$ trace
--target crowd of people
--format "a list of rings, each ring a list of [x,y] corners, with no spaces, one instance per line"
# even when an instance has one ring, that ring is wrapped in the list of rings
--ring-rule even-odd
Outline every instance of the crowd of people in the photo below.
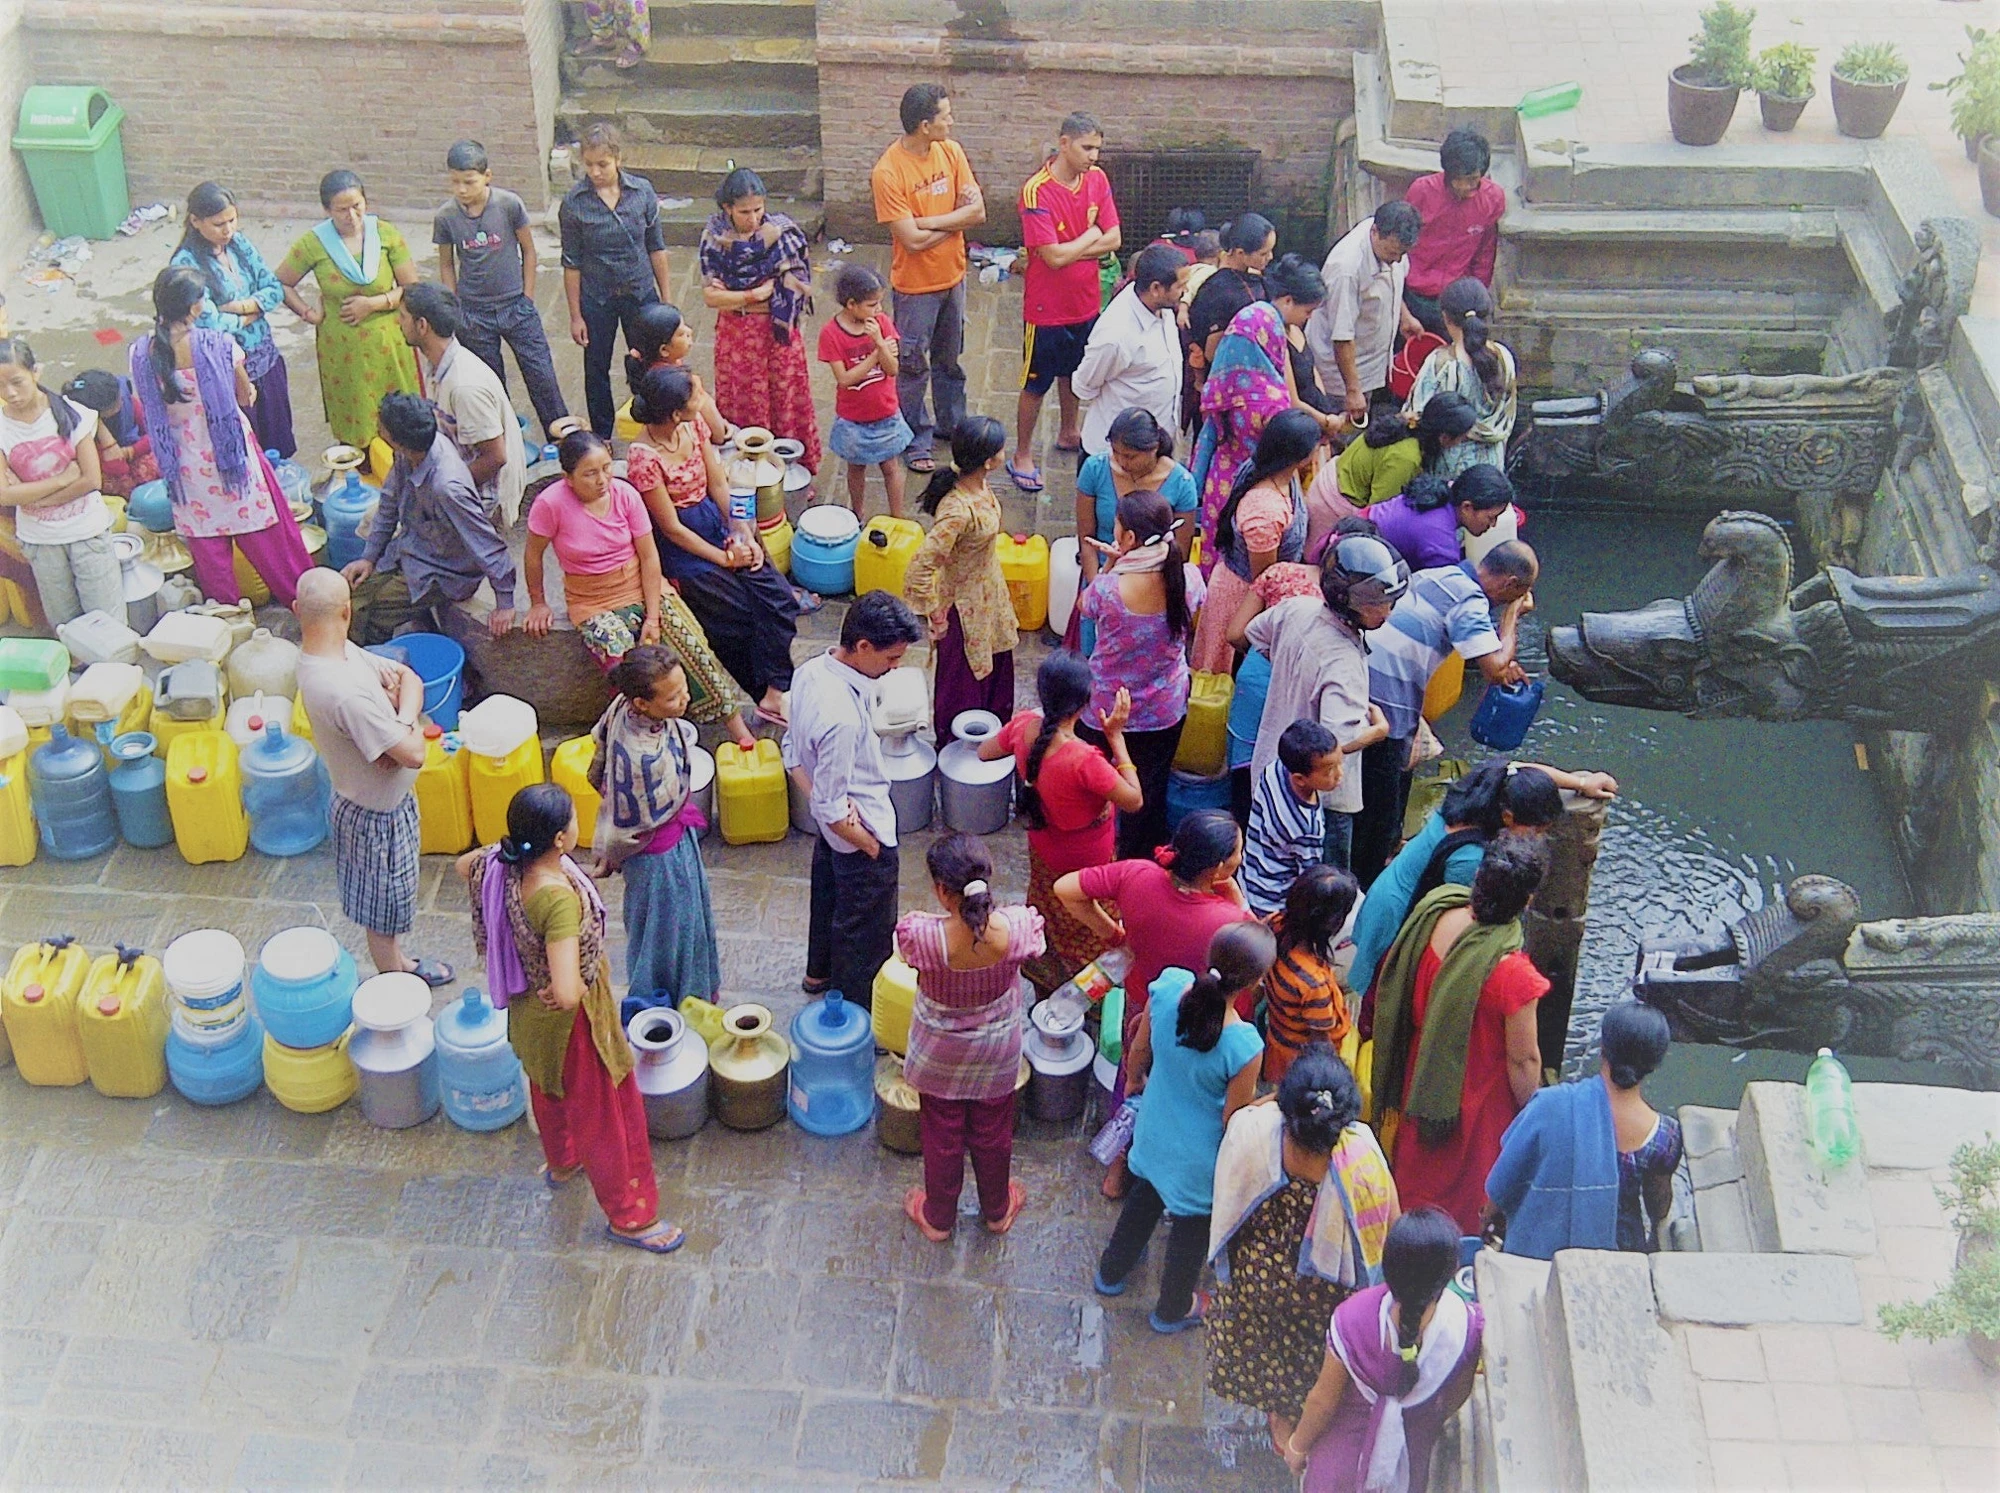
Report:
[[[422,687],[409,668],[364,650],[491,586],[491,629],[550,630],[549,553],[569,619],[616,696],[593,732],[600,811],[587,848],[569,794],[545,783],[515,796],[503,840],[462,856],[479,954],[528,1074],[552,1188],[585,1174],[618,1242],[671,1252],[610,974],[603,878],[622,875],[628,987],[712,1000],[723,984],[689,766],[698,723],[745,743],[775,727],[815,825],[804,990],[867,1001],[881,965],[899,953],[919,980],[905,1075],[920,1095],[924,1175],[903,1206],[926,1240],[950,1239],[969,1154],[984,1227],[1004,1234],[1029,1202],[1010,1165],[1025,978],[1046,995],[1114,946],[1130,950],[1104,1194],[1122,1203],[1091,1280],[1116,1297],[1163,1219],[1168,1237],[1150,1324],[1164,1334],[1207,1325],[1213,1389],[1268,1415],[1274,1450],[1315,1489],[1374,1487],[1402,1460],[1412,1489],[1479,1356],[1480,1316],[1456,1277],[1468,1241],[1544,1256],[1566,1246],[1649,1248],[1679,1134],[1638,1092],[1667,1045],[1658,1013],[1625,1004],[1603,1017],[1601,1077],[1552,1087],[1536,1010],[1550,983],[1522,947],[1565,795],[1614,796],[1609,776],[1494,758],[1470,770],[1406,833],[1412,775],[1432,752],[1425,691],[1448,665],[1510,685],[1538,571],[1502,461],[1516,415],[1515,361],[1490,328],[1500,191],[1477,133],[1453,130],[1435,172],[1349,230],[1319,264],[1278,250],[1272,224],[1246,211],[1214,233],[1189,212],[1126,260],[1098,122],[1074,113],[1018,197],[1025,253],[1023,377],[1013,427],[965,408],[966,235],[987,213],[942,86],[913,86],[872,181],[891,271],[843,266],[816,347],[837,386],[831,448],[859,514],[872,468],[898,517],[911,471],[928,528],[903,585],[848,604],[835,646],[794,665],[799,597],[729,505],[721,447],[753,424],[798,441],[807,469],[823,464],[806,350],[814,277],[806,237],[744,168],[724,180],[698,253],[703,299],[717,317],[712,385],[686,366],[692,331],[671,301],[659,201],[606,125],[587,128],[558,218],[570,334],[583,350],[585,421],[571,418],[534,302],[535,252],[526,210],[471,141],[450,148],[432,283],[349,170],[321,182],[326,217],[268,268],[219,184],[199,185],[126,372],[43,390],[26,344],[0,341],[0,481],[50,621],[122,607],[100,491],[160,476],[207,594],[235,601],[237,549],[302,622],[299,689],[335,787],[331,832],[344,912],[366,930],[375,965],[446,985],[457,973],[402,947],[415,922]],[[872,708],[879,681],[923,641],[935,662],[934,733],[976,708],[1007,722],[979,754],[1012,761],[1028,851],[1025,904],[1005,904],[979,838],[941,834],[924,856],[936,910],[901,912],[898,824]],[[393,453],[363,555],[343,570],[313,569],[270,460],[295,450],[286,368],[268,323],[281,304],[313,326],[325,418],[339,441]],[[1069,633],[1035,670],[1033,708],[1015,710],[1018,623],[998,557],[1001,480],[1030,495],[1046,486],[1033,438],[1050,389],[1058,396],[1055,455],[1074,454],[1082,588]],[[1230,806],[1169,815],[1170,780],[1197,673],[1231,675]],[[505,385],[506,346],[563,473],[528,506],[523,564],[505,542],[525,500],[525,448]],[[591,36],[623,61],[642,7],[592,6]],[[622,332],[628,402],[616,404],[610,369]]]

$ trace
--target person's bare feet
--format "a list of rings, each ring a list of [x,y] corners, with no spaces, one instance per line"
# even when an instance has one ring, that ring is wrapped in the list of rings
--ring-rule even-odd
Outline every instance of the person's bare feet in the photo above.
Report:
[[[732,742],[745,751],[754,751],[757,739],[744,721],[740,711],[735,711],[729,716],[725,724],[725,730]]]
[[[1111,1200],[1121,1200],[1129,1189],[1130,1181],[1129,1172],[1125,1157],[1121,1155],[1107,1170],[1101,1185],[1101,1192],[1104,1197]]]

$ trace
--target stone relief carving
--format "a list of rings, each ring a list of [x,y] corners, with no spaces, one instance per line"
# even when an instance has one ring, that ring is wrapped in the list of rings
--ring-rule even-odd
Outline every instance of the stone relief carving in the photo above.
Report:
[[[1950,333],[1958,318],[1969,310],[1981,244],[1979,232],[1971,222],[1957,218],[1924,219],[1913,236],[1917,256],[1899,286],[1899,304],[1884,317],[1890,364],[1910,369],[1932,366],[1943,359]]]

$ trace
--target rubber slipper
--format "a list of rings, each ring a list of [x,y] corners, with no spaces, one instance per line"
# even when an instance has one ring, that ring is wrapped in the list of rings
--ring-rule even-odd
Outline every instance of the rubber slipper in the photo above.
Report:
[[[1210,1303],[1209,1293],[1197,1291],[1189,1313],[1177,1321],[1163,1321],[1156,1311],[1149,1314],[1149,1324],[1157,1334],[1175,1334],[1203,1326]]]
[[[905,465],[909,471],[926,475],[933,473],[936,469],[935,459],[927,454],[906,459]]]
[[[1108,1297],[1115,1297],[1123,1295],[1127,1288],[1127,1283],[1123,1280],[1114,1284],[1105,1282],[1100,1266],[1094,1273],[1093,1282],[1093,1289],[1097,1294]]]
[[[427,986],[436,989],[453,983],[455,976],[452,966],[442,961],[429,959],[418,959],[410,972],[424,981]]]
[[[909,1189],[904,1197],[904,1212],[927,1239],[936,1244],[947,1244],[951,1236],[949,1232],[935,1229],[924,1219],[923,1210],[926,1200],[926,1190],[919,1184]]]
[[[824,995],[831,987],[831,979],[818,977],[806,976],[801,980],[801,992],[809,996],[817,996]]]
[[[679,1227],[661,1223],[637,1236],[622,1234],[608,1224],[603,1232],[613,1242],[658,1255],[669,1254],[679,1249],[686,1241],[686,1234]]]
[[[824,598],[816,593],[796,585],[792,588],[796,605],[802,615],[808,615],[816,612],[824,606]]]
[[[538,1170],[546,1186],[552,1190],[560,1189],[582,1172],[581,1165],[569,1169],[562,1175],[558,1175],[556,1170],[545,1162]]]
[[[1031,467],[1026,473],[1018,470],[1010,460],[1005,467],[1006,474],[1017,490],[1025,494],[1038,494],[1044,490],[1045,485],[1038,470]]]
[[[755,706],[753,710],[753,715],[758,722],[774,726],[783,729],[789,729],[789,719],[784,713],[772,711],[762,706]]]
[[[1053,448],[1056,452],[1067,454],[1079,454],[1083,450],[1080,440],[1075,443],[1065,443],[1058,441]]]
[[[1025,1206],[1026,1196],[1023,1184],[1017,1180],[1010,1180],[1008,1188],[1008,1204],[1006,1212],[999,1220],[986,1220],[985,1225],[988,1231],[996,1235],[1003,1235],[1007,1233]]]

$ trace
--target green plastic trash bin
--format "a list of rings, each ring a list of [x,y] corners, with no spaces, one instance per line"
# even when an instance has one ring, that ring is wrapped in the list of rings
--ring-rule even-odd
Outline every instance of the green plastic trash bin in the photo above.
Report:
[[[22,154],[45,227],[58,238],[79,235],[93,239],[111,239],[130,211],[121,130],[125,113],[102,89],[88,86],[33,86],[24,91],[13,147]]]

